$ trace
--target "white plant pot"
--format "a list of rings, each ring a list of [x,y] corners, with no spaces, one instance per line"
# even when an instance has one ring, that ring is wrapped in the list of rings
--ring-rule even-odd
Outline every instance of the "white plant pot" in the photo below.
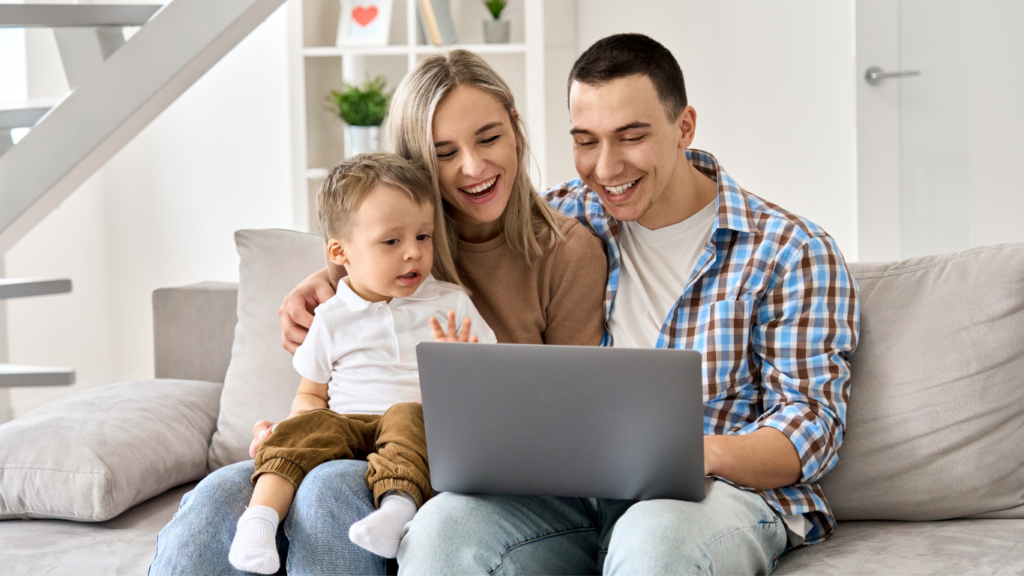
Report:
[[[363,153],[376,152],[380,150],[380,126],[356,126],[346,125],[344,132],[344,141],[345,159],[347,160],[359,154]]]
[[[505,20],[486,19],[483,23],[484,25],[484,35],[485,43],[492,44],[509,43],[510,37],[510,22]]]

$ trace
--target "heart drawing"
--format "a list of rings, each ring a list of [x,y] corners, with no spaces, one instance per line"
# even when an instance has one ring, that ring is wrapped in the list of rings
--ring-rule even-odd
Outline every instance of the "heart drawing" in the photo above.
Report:
[[[352,12],[352,17],[355,22],[364,27],[370,24],[378,15],[378,8],[375,6],[363,7],[365,6],[356,6]]]

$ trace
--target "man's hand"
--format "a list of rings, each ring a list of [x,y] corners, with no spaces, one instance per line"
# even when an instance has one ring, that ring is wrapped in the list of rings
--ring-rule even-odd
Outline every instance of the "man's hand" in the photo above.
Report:
[[[430,318],[430,322],[435,340],[437,342],[466,342],[475,343],[479,341],[478,337],[474,335],[470,336],[471,320],[467,317],[463,320],[461,329],[458,333],[456,332],[455,311],[448,311],[448,327],[446,333],[442,328],[439,322],[434,318]]]
[[[318,305],[323,303],[335,295],[335,291],[330,282],[328,270],[325,268],[311,275],[304,280],[287,295],[278,312],[281,324],[282,338],[282,346],[292,354],[305,339],[313,319],[313,312]]]
[[[249,454],[251,458],[255,458],[260,447],[271,434],[270,430],[276,423],[264,420],[260,420],[254,425],[253,430],[254,439],[250,445]]]
[[[724,478],[738,485],[759,490],[768,490],[791,485],[799,481],[802,475],[801,461],[796,449],[786,435],[774,428],[765,427],[746,435],[704,435],[704,460],[705,476],[712,475]]]

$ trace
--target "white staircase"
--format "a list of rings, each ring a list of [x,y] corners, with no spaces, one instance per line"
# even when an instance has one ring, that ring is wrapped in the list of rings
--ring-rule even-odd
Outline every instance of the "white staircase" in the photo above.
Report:
[[[71,92],[60,101],[40,101],[0,104],[0,257],[265,19],[285,0],[174,0],[165,5],[21,4],[0,4],[0,28],[52,27]],[[0,365],[0,387],[74,384],[74,370]],[[0,280],[0,299],[70,292],[71,280]],[[12,136],[12,130],[31,129],[16,145]],[[143,26],[125,42],[124,27]]]

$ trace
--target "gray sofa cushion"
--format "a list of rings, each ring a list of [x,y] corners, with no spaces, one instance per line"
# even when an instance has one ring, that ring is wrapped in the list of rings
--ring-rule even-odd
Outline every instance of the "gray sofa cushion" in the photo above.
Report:
[[[182,496],[194,487],[193,482],[169,490],[130,509],[113,519],[99,523],[66,522],[62,520],[0,521],[0,572],[5,576],[119,576],[137,576],[146,574],[154,556],[158,532],[170,521],[177,510]]]
[[[1024,574],[1024,520],[950,520],[934,522],[863,521],[841,523],[832,537],[823,543],[793,550],[782,556],[773,576],[867,575]]]
[[[252,439],[252,424],[261,419],[277,421],[287,416],[300,380],[291,363],[292,356],[282,347],[280,324],[277,312],[286,294],[307,276],[324,267],[323,239],[318,236],[285,230],[241,230],[235,233],[236,246],[240,257],[237,321],[230,362],[225,378],[216,430],[209,451],[209,466],[211,470],[249,458],[248,447]]]
[[[852,358],[852,384],[846,435],[836,468],[821,481],[822,487],[838,519],[936,520],[969,516],[1024,518],[1024,257],[1024,243],[974,249],[957,254],[913,259],[897,263],[850,266],[859,288],[862,321],[860,345]]]
[[[206,470],[206,454],[216,419],[221,383],[184,380],[153,380],[113,384],[88,390],[54,401],[0,427],[0,519],[23,518],[51,518],[98,522],[110,519],[136,504],[181,484],[204,477]]]

